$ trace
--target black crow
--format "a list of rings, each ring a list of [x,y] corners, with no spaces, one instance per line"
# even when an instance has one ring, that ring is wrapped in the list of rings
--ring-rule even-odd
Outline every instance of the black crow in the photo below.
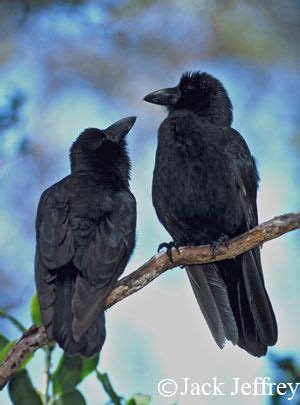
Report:
[[[176,87],[159,90],[148,95],[143,99],[148,102],[166,106],[168,110],[168,116],[161,124],[158,133],[158,140],[152,190],[153,203],[159,219],[173,239],[173,246],[210,244],[214,248],[220,243],[249,230],[258,224],[256,199],[259,179],[255,162],[243,137],[231,127],[232,121],[232,105],[227,93],[221,82],[209,74],[200,72],[186,72],[181,78],[180,82]],[[186,266],[187,272],[197,300],[216,343],[222,349],[227,339],[255,356],[262,356],[266,354],[268,346],[277,343],[277,326],[274,314],[264,283],[259,247],[234,259],[206,265]]]
[[[118,278],[123,272],[135,245],[136,211],[135,199],[129,188],[130,162],[126,147],[125,136],[131,129],[135,121],[136,117],[128,117],[117,122],[104,130],[89,128],[81,133],[70,149],[71,174],[44,191],[39,202],[36,223],[36,241],[35,278],[42,319],[50,340],[56,340],[68,355],[80,354],[88,357],[100,351],[106,338],[104,310],[106,298],[116,285]]]

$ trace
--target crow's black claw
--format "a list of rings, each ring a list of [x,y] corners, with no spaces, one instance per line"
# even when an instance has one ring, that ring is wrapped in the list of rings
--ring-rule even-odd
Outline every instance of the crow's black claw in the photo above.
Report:
[[[165,248],[168,249],[171,242],[170,243],[164,242],[162,243],[160,243],[158,247],[157,252],[159,253],[161,249]]]
[[[173,243],[173,247],[177,250],[178,253],[180,253],[179,248],[179,244],[175,242],[171,242]]]
[[[161,243],[158,247],[158,251],[159,253],[161,249],[166,248],[167,250],[167,252],[166,252],[171,263],[173,263],[172,254],[172,250],[173,246],[179,253],[179,246],[176,242],[172,241],[168,243],[166,242]]]

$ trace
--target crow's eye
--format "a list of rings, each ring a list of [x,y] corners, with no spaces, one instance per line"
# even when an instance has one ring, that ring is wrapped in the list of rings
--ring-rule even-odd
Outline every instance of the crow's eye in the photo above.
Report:
[[[193,91],[193,87],[192,86],[188,86],[183,89],[183,93],[186,94]]]
[[[98,135],[97,139],[98,143],[105,142],[107,139],[105,135],[101,133],[102,134]]]

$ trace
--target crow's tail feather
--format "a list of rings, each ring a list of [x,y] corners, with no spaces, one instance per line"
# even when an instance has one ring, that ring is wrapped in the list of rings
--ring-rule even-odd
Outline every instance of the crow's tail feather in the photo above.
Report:
[[[52,329],[53,337],[64,350],[66,354],[72,356],[77,354],[81,354],[85,357],[89,357],[99,352],[104,344],[106,334],[105,327],[105,318],[104,311],[101,312],[97,318],[91,325],[83,335],[79,342],[75,341],[73,337],[72,330],[73,317],[72,312],[72,299],[74,292],[74,287],[77,270],[72,266],[70,266],[60,270],[57,274],[56,283],[54,308],[53,325]]]
[[[186,269],[194,292],[198,303],[210,330],[217,344],[221,349],[225,346],[226,339],[232,341],[235,345],[238,341],[238,331],[233,312],[231,308],[227,289],[223,279],[220,275],[218,266],[214,264],[210,264],[206,265],[198,265],[188,266]]]
[[[275,317],[264,283],[258,250],[254,250],[241,255],[236,259],[205,265],[187,266],[187,272],[197,300],[212,334],[219,347],[223,349],[226,339],[244,349],[251,354],[258,357],[265,355],[267,351],[267,347],[275,344],[277,340],[277,325]]]

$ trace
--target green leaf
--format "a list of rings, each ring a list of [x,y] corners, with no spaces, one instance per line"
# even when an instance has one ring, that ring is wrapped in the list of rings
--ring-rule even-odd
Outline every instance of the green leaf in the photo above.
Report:
[[[151,401],[151,397],[148,395],[139,394],[135,394],[133,397],[126,401],[125,405],[149,405]]]
[[[33,323],[34,324],[38,326],[42,325],[41,315],[40,310],[37,294],[35,293],[32,298],[30,304],[30,309],[31,319]]]
[[[0,335],[0,351],[2,350],[9,341],[1,332]]]
[[[82,394],[78,390],[74,389],[68,393],[64,394],[52,403],[54,404],[52,405],[84,405],[87,403],[86,402]]]
[[[81,376],[82,380],[96,369],[99,361],[99,354],[97,354],[89,358],[81,358],[82,362],[82,371]]]
[[[22,333],[26,331],[26,329],[16,318],[2,310],[0,310],[0,317],[1,317],[8,320],[22,332]]]
[[[73,390],[80,381],[81,373],[81,359],[79,356],[69,357],[63,354],[55,371],[52,376],[53,385],[53,389],[55,394],[59,394],[66,393]]]
[[[54,393],[57,394],[65,393],[69,392],[75,388],[84,378],[96,369],[99,359],[99,354],[87,359],[79,356],[70,357],[64,354],[63,354],[57,367],[52,377]]]
[[[110,398],[113,404],[117,405],[121,405],[121,403],[122,397],[117,394],[113,388],[107,373],[103,373],[103,374],[96,370],[96,375],[98,379],[101,383],[105,391]]]
[[[8,341],[5,346],[4,346],[0,352],[0,364],[7,356],[7,355],[16,342],[16,340],[12,341]]]
[[[33,386],[27,371],[25,370],[20,370],[16,375],[10,382],[8,386],[9,394],[12,401],[14,405],[42,405],[42,401],[39,395]]]

